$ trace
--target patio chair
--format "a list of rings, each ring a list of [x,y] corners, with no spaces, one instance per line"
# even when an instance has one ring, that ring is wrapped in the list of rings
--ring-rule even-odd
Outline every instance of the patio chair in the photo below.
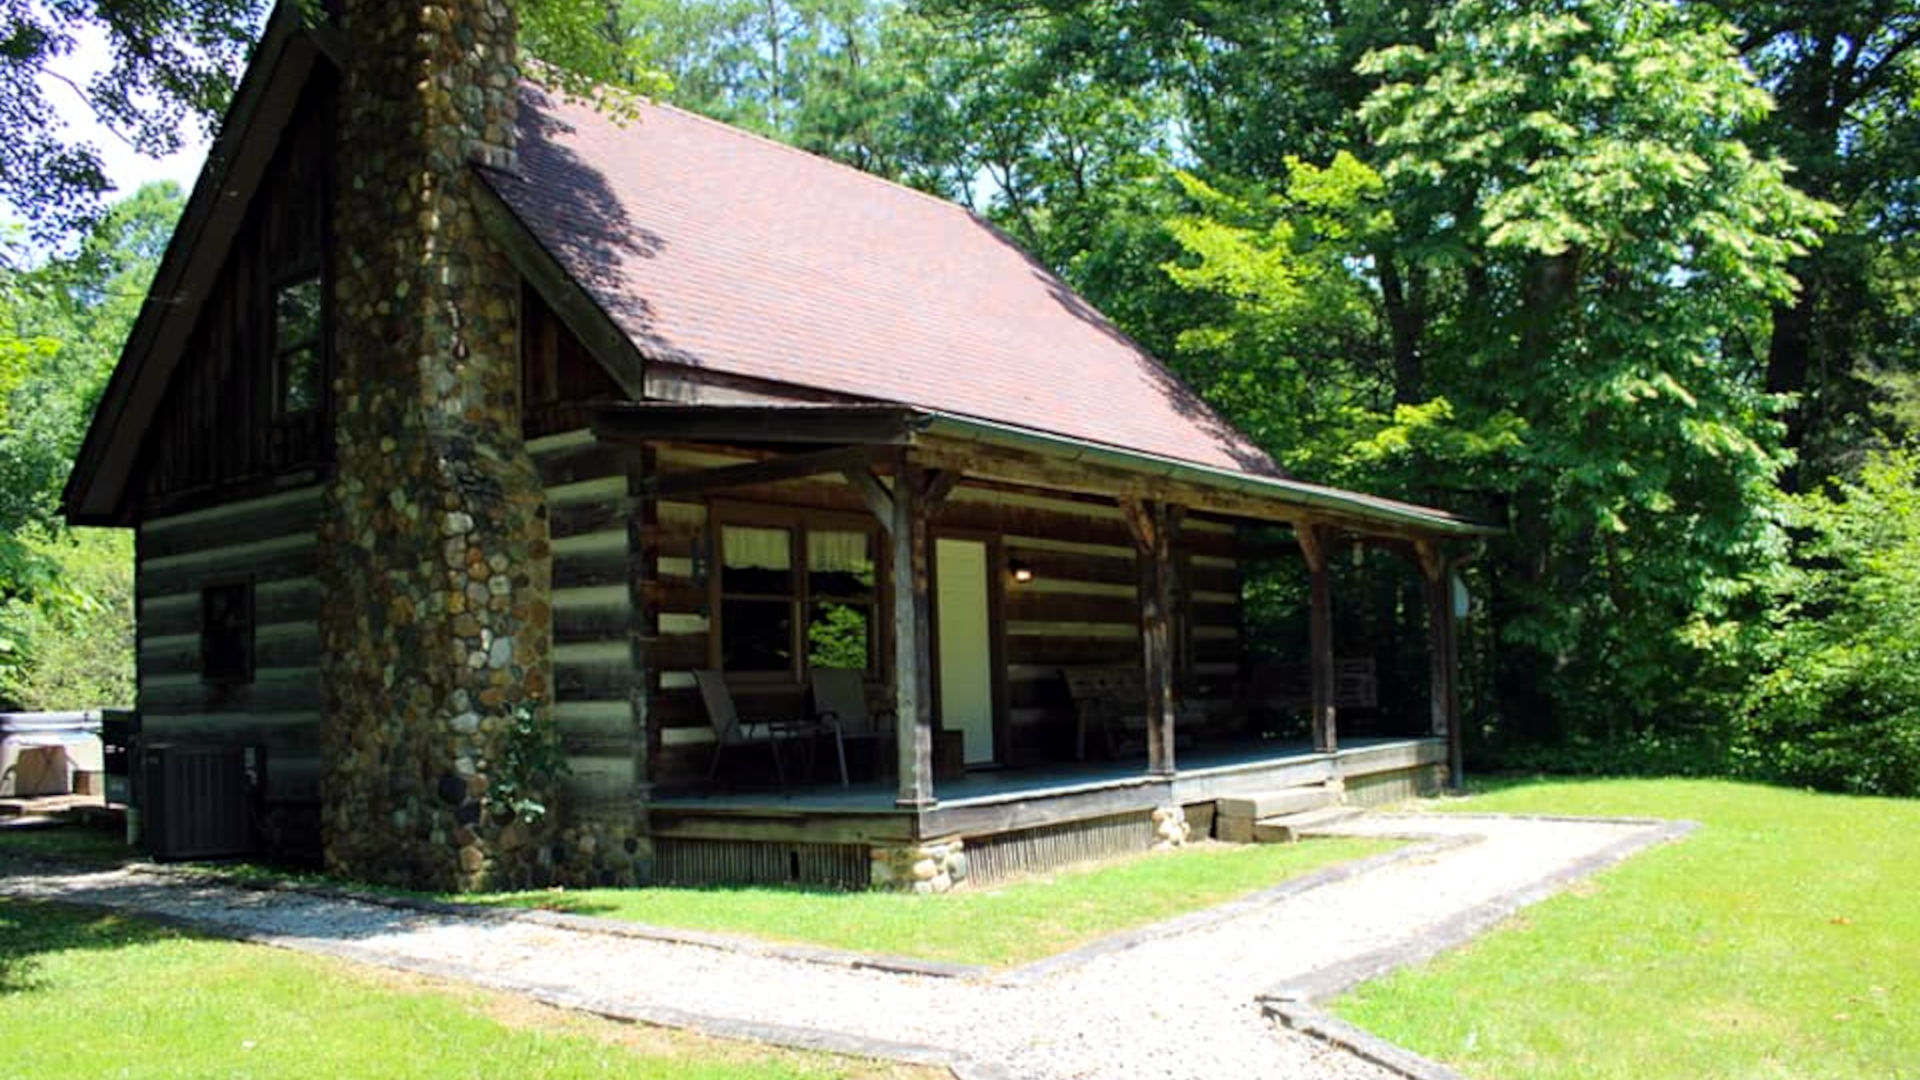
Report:
[[[856,669],[811,668],[810,680],[815,719],[837,726],[842,747],[842,769],[845,776],[844,743],[849,740],[874,744],[873,757],[877,772],[884,770],[888,758],[881,752],[894,738],[893,724],[880,724],[881,716],[891,721],[895,714],[890,709],[874,711],[869,709],[864,672]]]
[[[842,787],[848,785],[844,748],[837,725],[806,719],[762,720],[742,720],[723,672],[711,668],[693,672],[715,736],[714,751],[709,765],[708,778],[710,784],[717,776],[720,762],[728,747],[763,745],[768,747],[782,792],[787,789],[785,764],[781,754],[781,743],[801,740],[809,741],[820,734],[831,734],[835,740]]]

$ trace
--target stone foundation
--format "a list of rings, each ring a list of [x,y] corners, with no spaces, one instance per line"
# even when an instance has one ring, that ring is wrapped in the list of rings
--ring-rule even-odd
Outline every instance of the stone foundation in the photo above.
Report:
[[[552,839],[551,856],[554,883],[571,888],[637,887],[652,884],[654,880],[654,848],[643,824],[626,815],[584,819],[577,815],[568,815]]]
[[[1151,816],[1155,836],[1153,850],[1164,850],[1184,846],[1191,837],[1191,829],[1182,806],[1172,805],[1153,809]]]
[[[964,884],[968,875],[968,864],[963,841],[958,837],[897,847],[877,847],[871,850],[871,883],[874,890],[921,893],[945,893]]]

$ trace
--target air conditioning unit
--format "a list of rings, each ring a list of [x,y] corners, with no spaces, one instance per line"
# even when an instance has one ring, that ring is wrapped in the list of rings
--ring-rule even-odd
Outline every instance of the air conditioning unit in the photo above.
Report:
[[[161,742],[144,744],[139,753],[142,833],[154,858],[162,860],[226,857],[250,854],[255,850],[254,806],[265,779],[265,747]]]

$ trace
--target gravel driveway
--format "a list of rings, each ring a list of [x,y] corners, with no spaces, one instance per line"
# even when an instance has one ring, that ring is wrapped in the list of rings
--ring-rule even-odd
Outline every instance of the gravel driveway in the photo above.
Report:
[[[1441,946],[1563,885],[1566,879],[1670,835],[1660,824],[1413,814],[1369,814],[1337,827],[1343,834],[1436,837],[1441,841],[1349,876],[1139,935],[1004,976],[948,978],[806,962],[783,956],[597,933],[526,920],[466,918],[293,892],[247,890],[145,871],[37,872],[0,877],[0,895],[82,903],[150,914],[275,945],[466,980],[602,1013],[816,1048],[952,1063],[962,1074],[1032,1078],[1375,1078],[1390,1074],[1337,1047],[1274,1025],[1255,997],[1282,985],[1322,994]],[[928,917],[937,918],[939,898],[928,898]]]

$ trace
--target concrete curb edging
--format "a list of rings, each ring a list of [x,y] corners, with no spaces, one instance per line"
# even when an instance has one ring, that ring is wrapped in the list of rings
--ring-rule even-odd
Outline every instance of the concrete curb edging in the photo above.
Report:
[[[1550,820],[1650,825],[1649,831],[1622,839],[1532,883],[1477,905],[1440,923],[1414,941],[1368,953],[1309,973],[1306,977],[1273,988],[1256,998],[1264,1013],[1290,1028],[1317,1037],[1410,1080],[1464,1080],[1459,1073],[1323,1011],[1314,1002],[1395,970],[1423,962],[1474,939],[1523,909],[1558,894],[1568,885],[1614,865],[1647,848],[1681,839],[1702,827],[1699,822],[1640,819],[1558,817]]]
[[[1210,926],[1315,889],[1408,860],[1441,853],[1481,842],[1480,836],[1435,836],[1431,834],[1366,834],[1365,838],[1414,841],[1413,845],[1365,858],[1338,863],[1248,895],[1167,920],[1104,937],[1084,946],[1012,968],[990,979],[994,984],[1006,986],[1029,986],[1057,973],[1152,942]],[[1354,838],[1356,834],[1327,833],[1329,837]]]
[[[746,935],[684,929],[538,909],[466,904],[284,878],[254,879],[209,870],[143,862],[122,867],[128,871],[261,892],[284,892],[373,905],[394,909],[483,921],[523,922],[576,932],[694,946],[821,965],[938,978],[979,978],[989,973],[986,967],[816,946],[780,944]]]
[[[620,1022],[645,1024],[782,1047],[945,1068],[958,1080],[1011,1080],[997,1067],[976,1061],[963,1053],[925,1044],[875,1039],[839,1032],[765,1022],[740,1020],[663,1007],[637,1007],[578,993],[567,988],[515,981],[464,964],[391,955],[347,942],[241,930],[210,920],[174,914],[140,911],[142,920],[212,938],[324,956],[365,966],[395,970],[527,997],[558,1009],[583,1012]],[[112,914],[125,914],[125,909],[96,901],[61,899],[60,905]]]

